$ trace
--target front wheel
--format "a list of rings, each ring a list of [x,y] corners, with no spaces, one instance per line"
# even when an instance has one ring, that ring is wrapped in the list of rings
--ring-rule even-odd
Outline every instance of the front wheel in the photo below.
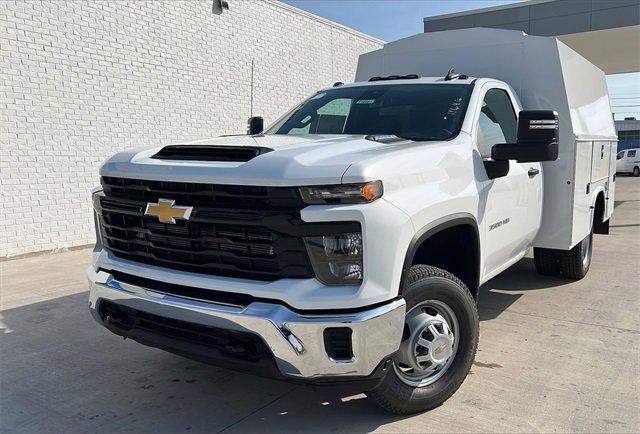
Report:
[[[396,414],[410,414],[435,408],[447,400],[460,386],[466,377],[473,362],[478,344],[479,322],[476,304],[469,290],[458,278],[439,268],[423,265],[417,265],[410,268],[403,293],[407,306],[402,342],[393,360],[393,365],[379,385],[366,394],[387,410]]]
[[[633,170],[633,176],[638,177],[640,176],[640,168],[637,166],[635,166]]]

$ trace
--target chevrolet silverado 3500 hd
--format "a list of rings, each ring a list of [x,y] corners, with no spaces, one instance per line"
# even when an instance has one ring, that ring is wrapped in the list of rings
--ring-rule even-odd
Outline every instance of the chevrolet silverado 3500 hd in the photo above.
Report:
[[[146,344],[202,361],[254,373],[316,383],[356,382],[385,409],[402,415],[439,406],[458,389],[471,367],[478,342],[479,323],[476,305],[480,285],[520,260],[532,246],[538,272],[580,280],[589,271],[593,233],[607,233],[613,205],[616,140],[603,73],[557,40],[501,30],[475,29],[417,35],[360,57],[356,81],[319,91],[262,132],[253,118],[251,134],[118,153],[101,167],[101,185],[93,194],[97,242],[88,276],[91,288],[89,306],[94,318],[114,333]],[[446,72],[451,65],[478,78]]]

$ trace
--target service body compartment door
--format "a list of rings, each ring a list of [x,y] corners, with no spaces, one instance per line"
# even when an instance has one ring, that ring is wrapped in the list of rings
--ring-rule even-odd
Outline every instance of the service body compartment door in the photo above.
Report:
[[[591,205],[594,206],[596,201],[597,195],[603,193],[605,200],[605,212],[604,219],[608,219],[608,205],[607,201],[611,180],[610,174],[612,155],[612,142],[608,141],[593,141],[591,178],[590,191],[590,197]],[[613,158],[615,161],[615,153]],[[593,220],[593,211],[592,218]]]
[[[574,183],[573,212],[572,225],[572,247],[586,237],[592,228],[594,216],[594,208],[598,194],[604,194],[605,200],[605,220],[611,215],[612,207],[607,200],[613,179],[611,172],[615,173],[615,143],[608,140],[587,140],[578,138],[576,142],[576,153]]]
[[[568,208],[568,215],[572,216],[570,224],[571,236],[571,242],[570,249],[574,246],[588,235],[591,228],[592,221],[591,198],[592,187],[591,183],[593,166],[593,162],[592,158],[594,145],[594,141],[577,139],[575,143],[575,155],[573,183],[573,204],[557,204],[560,206]]]
[[[609,176],[611,155],[611,142],[602,142],[598,141],[593,143],[592,163],[591,178],[591,182],[596,183],[608,177]]]

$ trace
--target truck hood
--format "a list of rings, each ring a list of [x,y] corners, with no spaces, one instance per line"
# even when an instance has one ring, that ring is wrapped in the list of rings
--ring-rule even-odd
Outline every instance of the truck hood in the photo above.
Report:
[[[187,182],[251,185],[280,186],[291,186],[341,183],[343,175],[354,162],[372,157],[382,152],[412,143],[404,140],[386,144],[366,139],[362,136],[326,136],[322,135],[296,136],[276,135],[244,136],[226,136],[192,142],[178,143],[182,145],[207,146],[257,146],[270,148],[274,151],[258,156],[246,162],[220,162],[163,160],[151,158],[165,146],[157,146],[118,153],[104,163],[100,170],[101,176],[106,176]]]

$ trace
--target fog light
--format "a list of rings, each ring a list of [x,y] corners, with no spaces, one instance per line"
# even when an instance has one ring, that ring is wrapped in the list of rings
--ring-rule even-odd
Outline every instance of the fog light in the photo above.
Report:
[[[345,234],[318,236],[305,238],[305,240],[317,279],[328,285],[353,284],[358,284],[362,281],[363,275],[362,246],[362,237],[361,233],[346,233]]]

